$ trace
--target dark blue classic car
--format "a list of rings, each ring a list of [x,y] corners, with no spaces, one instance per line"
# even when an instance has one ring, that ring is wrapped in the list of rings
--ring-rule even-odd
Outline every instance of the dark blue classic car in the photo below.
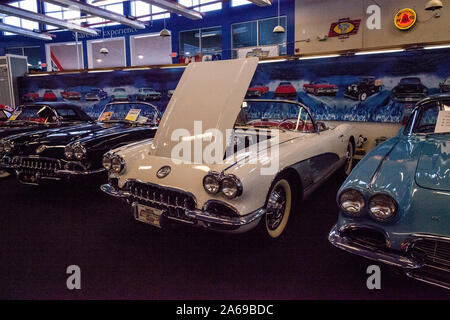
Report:
[[[375,148],[358,164],[339,190],[337,200],[340,210],[338,221],[329,234],[329,241],[338,248],[360,256],[403,269],[409,277],[450,289],[450,128],[443,126],[442,118],[450,109],[450,94],[441,94],[424,99],[417,104],[406,126],[399,131],[398,135]],[[437,126],[438,115],[441,117]]]
[[[15,174],[19,182],[36,185],[47,182],[63,180],[81,181],[91,177],[106,178],[106,172],[102,164],[103,154],[112,149],[135,142],[152,138],[156,131],[161,115],[157,108],[149,103],[139,102],[134,103],[124,102],[107,104],[97,122],[92,121],[62,128],[51,129],[11,136],[5,139],[0,139],[0,168]]]

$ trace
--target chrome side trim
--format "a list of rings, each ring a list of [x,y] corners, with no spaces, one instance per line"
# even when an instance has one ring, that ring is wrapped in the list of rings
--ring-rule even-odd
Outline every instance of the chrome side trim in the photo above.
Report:
[[[328,238],[331,244],[338,248],[351,253],[364,257],[368,259],[377,261],[382,262],[386,264],[405,269],[416,269],[422,267],[422,265],[416,261],[411,258],[392,252],[384,251],[359,244],[346,237],[342,236],[341,232],[338,230],[336,224],[330,232]]]

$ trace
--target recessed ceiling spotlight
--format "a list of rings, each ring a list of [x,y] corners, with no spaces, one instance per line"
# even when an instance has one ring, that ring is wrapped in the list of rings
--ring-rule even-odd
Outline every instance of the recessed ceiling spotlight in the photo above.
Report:
[[[141,54],[140,53],[137,57],[140,59],[143,59],[145,57]]]
[[[97,57],[96,62],[101,63],[102,61],[102,59],[98,58]]]

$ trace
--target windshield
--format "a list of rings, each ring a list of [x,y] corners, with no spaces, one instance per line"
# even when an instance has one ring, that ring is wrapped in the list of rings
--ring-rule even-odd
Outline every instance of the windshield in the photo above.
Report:
[[[21,121],[41,123],[53,122],[57,121],[57,117],[53,110],[47,106],[41,106],[37,105],[35,106],[31,106],[21,107],[13,113],[13,114],[8,121]]]
[[[158,124],[160,120],[160,116],[157,108],[151,105],[140,103],[116,103],[114,104],[108,104],[99,118],[98,121],[103,122],[126,122],[142,124],[150,124],[154,125]]]
[[[240,113],[236,121],[235,126],[240,127],[267,128],[293,131],[308,132],[315,132],[313,121],[306,109],[303,107],[294,103],[271,101],[263,101],[248,101],[243,103]]]
[[[114,89],[114,92],[125,92],[125,89],[123,88],[118,88]]]
[[[416,111],[417,113],[416,119],[413,132],[419,134],[447,133],[450,133],[450,127],[445,120],[439,120],[439,124],[437,125],[439,116],[442,111],[442,116],[446,112],[450,112],[450,100],[444,100],[442,101],[433,101],[425,105]],[[413,117],[410,118],[413,119]]]
[[[292,84],[289,82],[280,82],[280,84],[278,85],[283,86],[289,86]]]
[[[418,78],[403,78],[405,79],[401,79],[400,83],[403,84],[418,84],[420,83],[420,79]]]

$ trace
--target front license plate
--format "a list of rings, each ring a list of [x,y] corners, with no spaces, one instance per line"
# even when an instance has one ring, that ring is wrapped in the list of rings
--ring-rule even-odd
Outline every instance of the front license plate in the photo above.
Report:
[[[404,101],[412,101],[415,99],[408,97],[404,99],[406,100]]]
[[[137,210],[137,214],[136,219],[139,221],[161,228],[161,226],[160,222],[162,214],[162,210],[157,209],[141,205],[138,205]]]

